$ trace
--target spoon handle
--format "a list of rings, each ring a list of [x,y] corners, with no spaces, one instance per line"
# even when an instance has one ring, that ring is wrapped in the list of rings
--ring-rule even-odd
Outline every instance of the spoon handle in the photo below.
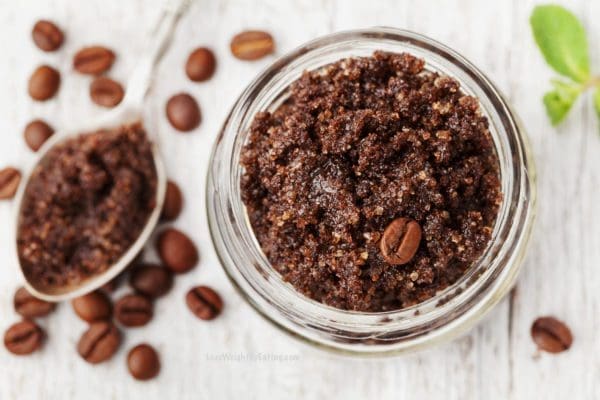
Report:
[[[156,26],[148,42],[148,47],[135,68],[127,85],[127,92],[123,103],[132,109],[140,110],[145,96],[150,86],[153,76],[155,67],[164,54],[173,36],[177,23],[188,7],[193,0],[167,0],[164,9]]]

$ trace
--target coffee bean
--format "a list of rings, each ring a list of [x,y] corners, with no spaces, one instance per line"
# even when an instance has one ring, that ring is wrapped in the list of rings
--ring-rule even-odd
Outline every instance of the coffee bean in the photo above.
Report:
[[[127,271],[126,273],[128,267],[125,268],[127,269],[100,287],[99,289],[108,295],[116,290],[120,286],[123,281],[124,277],[127,273]]]
[[[14,308],[17,313],[26,318],[33,318],[46,316],[55,309],[55,303],[47,302],[37,298],[30,294],[27,288],[21,287],[15,292],[13,302]]]
[[[41,327],[32,321],[28,320],[24,320],[14,324],[6,330],[4,337],[4,344],[7,350],[16,355],[24,355],[32,353],[41,347],[45,335]]]
[[[34,71],[29,80],[28,90],[29,94],[34,100],[45,101],[53,97],[57,92],[60,86],[60,73],[52,67],[43,64]]]
[[[567,325],[553,317],[540,317],[533,322],[531,329],[531,335],[533,340],[540,350],[552,353],[558,353],[567,350],[571,347],[573,340],[571,332]]]
[[[183,273],[192,269],[198,263],[199,257],[197,249],[193,242],[183,233],[173,228],[168,228],[159,235],[157,242],[157,250],[160,257],[164,264],[175,273]]]
[[[111,301],[103,291],[95,291],[72,300],[72,306],[76,314],[83,320],[87,322],[91,322],[110,319],[112,310]]]
[[[100,291],[101,289],[105,294],[109,294],[113,292],[119,288],[124,279],[124,275],[128,274],[126,273],[127,269],[100,287]]]
[[[243,60],[256,60],[274,52],[274,41],[272,37],[269,33],[262,31],[245,31],[234,36],[230,44],[230,48],[233,55],[237,58]]]
[[[169,121],[174,128],[180,131],[185,132],[195,129],[201,123],[201,114],[199,106],[195,99],[187,93],[181,93],[176,95],[175,95],[168,100],[166,107],[166,114]]]
[[[89,328],[81,337],[78,343],[77,348],[78,352],[83,359],[90,363],[95,364],[102,362],[111,358],[118,349],[121,342],[121,334],[115,325],[108,321],[98,321],[91,324]]]
[[[170,221],[176,219],[179,215],[182,209],[183,203],[183,197],[178,185],[171,181],[168,181],[167,184],[166,192],[161,216],[163,220]]]
[[[128,369],[133,377],[138,380],[146,380],[151,379],[158,375],[160,368],[160,361],[157,353],[154,348],[147,344],[140,344],[131,349],[127,358]]]
[[[129,327],[136,327],[145,325],[153,318],[153,306],[151,301],[142,295],[130,294],[124,296],[115,303],[115,319],[123,325]]]
[[[32,31],[32,38],[37,47],[44,51],[48,52],[57,50],[62,44],[64,40],[64,33],[53,23],[46,20],[38,20],[35,24]]]
[[[0,199],[8,199],[13,198],[17,190],[21,179],[21,175],[20,171],[14,168],[10,167],[5,168],[0,170]]]
[[[120,83],[106,77],[96,77],[90,86],[90,98],[97,104],[104,107],[113,107],[119,104],[122,100],[124,96],[124,90]]]
[[[380,249],[386,262],[393,265],[399,265],[408,263],[412,259],[419,247],[421,239],[421,228],[416,221],[405,218],[397,218],[388,225],[383,234],[380,244]]]
[[[24,130],[24,137],[27,144],[32,151],[37,151],[54,132],[54,129],[45,122],[39,119],[36,119],[27,124]]]
[[[117,278],[113,278],[113,279],[109,281],[100,287],[99,290],[103,291],[105,294],[109,294],[113,292],[117,289],[119,285],[118,283],[119,283]]]
[[[125,269],[114,278],[103,285],[100,288],[104,293],[109,294],[113,292],[120,287],[123,282],[132,270],[142,263],[144,255],[144,250],[142,249],[137,255],[125,268]]]
[[[185,68],[186,73],[190,80],[197,82],[205,81],[211,78],[215,71],[216,67],[216,60],[214,54],[210,49],[203,47],[194,50],[188,57]]]
[[[116,57],[113,51],[103,46],[90,46],[92,47],[87,47],[80,50],[75,54],[73,61],[73,66],[75,70],[83,74],[87,74],[98,75],[110,69]]]
[[[173,282],[173,277],[171,271],[161,266],[155,265],[147,264],[138,267],[133,270],[130,277],[130,283],[133,288],[142,294],[151,298],[156,298],[164,295],[171,289]]]
[[[206,286],[198,286],[188,291],[186,298],[186,302],[189,308],[195,316],[203,320],[211,320],[217,317],[221,312],[223,308],[223,303],[221,297],[212,289]]]

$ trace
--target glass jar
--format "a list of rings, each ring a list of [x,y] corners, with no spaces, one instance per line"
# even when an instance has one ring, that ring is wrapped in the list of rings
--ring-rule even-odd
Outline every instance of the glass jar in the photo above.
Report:
[[[534,218],[535,198],[535,174],[526,136],[515,114],[498,90],[482,72],[456,52],[437,42],[413,32],[389,28],[374,28],[332,34],[309,42],[276,61],[251,82],[234,104],[215,143],[209,167],[207,186],[207,203],[209,227],[217,254],[230,280],[257,312],[284,332],[320,348],[358,355],[396,354],[421,349],[453,338],[469,329],[487,313],[512,287],[523,260]],[[479,99],[483,112],[489,120],[491,133],[499,156],[502,189],[504,198],[490,243],[480,259],[457,282],[426,301],[405,309],[385,312],[361,312],[341,310],[320,303],[300,294],[276,272],[262,252],[250,226],[240,194],[240,178],[243,171],[239,162],[241,150],[247,138],[250,124],[258,111],[276,109],[287,96],[289,86],[305,70],[312,70],[346,57],[371,55],[375,50],[406,52],[425,59],[427,69],[451,76],[459,81],[464,92]]]

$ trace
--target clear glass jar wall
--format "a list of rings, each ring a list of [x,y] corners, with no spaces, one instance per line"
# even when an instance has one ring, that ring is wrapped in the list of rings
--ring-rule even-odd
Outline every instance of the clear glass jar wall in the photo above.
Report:
[[[321,348],[356,355],[388,355],[417,350],[450,339],[467,330],[483,317],[510,289],[522,263],[534,218],[535,198],[535,175],[526,136],[515,114],[495,86],[474,66],[457,53],[443,45],[416,33],[390,28],[374,28],[333,34],[311,41],[278,60],[258,76],[237,99],[216,141],[210,163],[207,185],[207,213],[214,246],[226,273],[242,295],[263,317],[288,334]],[[323,305],[300,294],[271,267],[254,236],[240,196],[240,178],[242,171],[239,161],[241,149],[246,140],[249,126],[257,112],[276,108],[286,97],[289,86],[305,70],[312,70],[346,57],[371,55],[376,50],[407,52],[425,59],[427,69],[451,76],[459,81],[464,92],[477,98],[490,123],[490,130],[500,159],[501,182],[504,199],[490,244],[478,262],[456,283],[425,302],[401,310],[376,313],[346,311]]]

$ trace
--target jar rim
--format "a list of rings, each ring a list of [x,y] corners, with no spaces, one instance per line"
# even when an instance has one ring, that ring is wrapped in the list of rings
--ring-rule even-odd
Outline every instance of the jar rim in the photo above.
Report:
[[[209,166],[207,185],[207,207],[209,227],[216,252],[229,278],[244,297],[265,318],[292,335],[329,349],[364,354],[413,350],[442,338],[450,337],[449,331],[455,334],[471,325],[495,304],[510,289],[520,267],[533,222],[535,200],[534,171],[526,136],[516,116],[499,91],[483,73],[458,53],[442,44],[417,33],[393,28],[371,28],[334,33],[312,40],[275,61],[254,79],[235,102],[214,145]],[[314,69],[339,59],[388,48],[396,52],[407,51],[425,59],[426,67],[458,79],[463,91],[478,98],[483,112],[488,118],[501,165],[503,200],[490,242],[481,257],[459,280],[428,300],[406,308],[380,312],[366,312],[338,309],[313,300],[298,292],[269,265],[255,237],[241,201],[239,153],[245,141],[243,137],[256,112],[275,107],[284,97],[286,88],[303,70]]]

